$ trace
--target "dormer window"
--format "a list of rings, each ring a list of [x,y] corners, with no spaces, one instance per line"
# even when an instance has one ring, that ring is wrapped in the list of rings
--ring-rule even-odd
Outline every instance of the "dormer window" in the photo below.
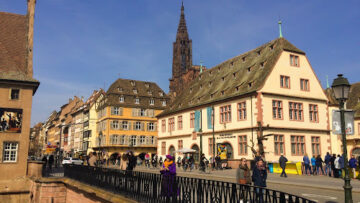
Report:
[[[199,80],[203,79],[202,78],[202,75],[199,75]]]
[[[135,81],[130,81],[131,85],[134,86],[135,86]]]
[[[221,95],[223,96],[224,95],[224,91],[221,91]]]
[[[137,91],[137,89],[133,89],[133,93],[135,94],[139,93]]]
[[[162,102],[162,106],[166,106],[166,100],[163,100]]]
[[[202,89],[202,83],[200,86],[200,89]]]
[[[235,62],[231,62],[230,65],[230,67],[233,67],[234,63]]]
[[[121,92],[123,92],[123,88],[122,87],[118,87],[118,91]]]
[[[238,93],[239,90],[239,87],[238,85],[235,89]]]
[[[149,89],[148,94],[151,95],[152,95],[152,93]]]
[[[209,71],[209,75],[212,75],[212,71]]]
[[[270,47],[270,50],[272,50],[274,49],[274,45],[270,45],[269,49]]]
[[[149,88],[149,84],[147,83],[145,83],[145,87],[148,88]]]
[[[249,82],[248,85],[249,88],[253,87],[252,86],[252,82]]]
[[[210,87],[212,85],[212,81],[210,81],[209,84]]]
[[[222,77],[222,81],[226,80],[225,79],[225,77]]]
[[[260,56],[261,54],[261,50],[259,50],[258,52],[257,50],[257,55]]]
[[[246,61],[246,57],[242,57],[242,62],[245,62]]]
[[[234,72],[233,75],[234,78],[236,78],[236,72]]]
[[[221,70],[221,67],[218,67],[218,72],[222,71]]]
[[[135,104],[139,104],[140,103],[140,99],[139,98],[135,98]]]
[[[190,88],[190,93],[192,93],[192,88]]]
[[[198,98],[198,102],[200,102],[200,98]]]
[[[248,67],[247,70],[249,73],[251,71],[252,67]]]
[[[124,96],[120,96],[119,100],[122,104],[124,101]]]
[[[262,62],[260,64],[261,69],[262,68],[264,68],[264,64],[266,63]]]
[[[154,105],[155,102],[154,99],[151,98],[149,103],[150,105]]]
[[[159,92],[159,94],[162,98],[163,95],[163,92]]]
[[[211,94],[210,97],[212,99],[214,95],[215,94]]]

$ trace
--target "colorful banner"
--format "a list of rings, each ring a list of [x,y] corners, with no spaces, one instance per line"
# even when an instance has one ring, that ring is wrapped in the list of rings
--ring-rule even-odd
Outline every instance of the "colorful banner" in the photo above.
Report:
[[[346,135],[354,135],[354,117],[355,111],[349,110],[345,110],[344,114],[345,120],[345,129]],[[341,121],[340,110],[333,110],[332,113],[332,130],[333,134],[340,135],[342,134],[341,129]]]
[[[199,131],[201,127],[200,125],[201,113],[200,111],[195,111],[195,119],[194,123],[195,121],[194,125],[194,129],[196,132],[200,132]]]

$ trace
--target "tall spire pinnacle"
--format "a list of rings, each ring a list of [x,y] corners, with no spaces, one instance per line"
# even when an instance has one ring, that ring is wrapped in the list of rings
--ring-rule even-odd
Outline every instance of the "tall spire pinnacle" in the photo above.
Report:
[[[179,36],[179,33],[185,33],[183,34],[187,35],[187,28],[185,19],[184,8],[183,2],[182,1],[181,12],[180,21],[178,27],[177,33]]]
[[[278,21],[279,27],[279,38],[282,38],[283,37],[282,32],[282,26],[281,28],[282,24],[281,20]]]

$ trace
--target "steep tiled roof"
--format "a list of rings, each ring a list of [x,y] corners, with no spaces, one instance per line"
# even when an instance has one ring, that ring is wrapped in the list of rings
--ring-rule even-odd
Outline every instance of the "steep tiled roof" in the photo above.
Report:
[[[351,84],[351,88],[349,94],[349,98],[346,103],[346,108],[348,109],[352,109],[356,111],[355,114],[355,118],[360,118],[360,82],[356,82],[358,83]],[[337,105],[339,104],[337,100],[335,98],[333,92],[331,88],[328,88],[324,90],[324,91],[329,100],[329,104],[332,105]]]
[[[165,110],[160,116],[173,113],[185,109],[202,105],[238,96],[257,91],[262,87],[267,77],[272,70],[282,51],[284,50],[301,54],[305,54],[305,53],[293,45],[284,38],[278,38],[250,51],[228,60],[210,69],[208,69],[198,76],[180,96],[172,103],[171,107]]]
[[[134,80],[124,79],[117,79],[108,89],[104,98],[105,102],[99,106],[99,110],[100,109],[106,106],[117,106],[132,107],[143,108],[160,109],[164,109],[167,107],[162,105],[162,101],[166,100],[167,105],[169,105],[170,98],[164,92],[156,83],[152,82]],[[139,104],[135,104],[135,98],[139,98],[140,102]],[[154,99],[155,102],[154,105],[150,105],[150,99]],[[124,96],[124,102],[120,103],[120,97]]]
[[[38,81],[27,75],[27,69],[26,65],[27,57],[27,17],[24,15],[15,14],[3,12],[0,12],[0,79],[9,80],[36,82]]]

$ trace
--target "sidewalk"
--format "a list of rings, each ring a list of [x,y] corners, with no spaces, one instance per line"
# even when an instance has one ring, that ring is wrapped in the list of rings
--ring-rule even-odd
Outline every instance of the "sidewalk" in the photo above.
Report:
[[[269,173],[267,181],[268,183],[290,185],[301,186],[314,188],[335,190],[339,191],[343,191],[344,180],[339,178],[335,178],[326,176],[317,176],[295,175],[289,174],[287,178],[280,177],[280,174]],[[185,172],[181,169],[177,169],[177,175],[182,176],[196,178],[203,178],[221,181],[235,182],[236,173],[236,169],[233,169],[213,171],[209,174],[200,173],[197,169],[191,172]],[[360,180],[356,179],[351,179],[352,191],[360,194]],[[159,173],[159,169],[148,169],[142,166],[138,166],[134,169],[137,171],[142,171],[146,172]]]

